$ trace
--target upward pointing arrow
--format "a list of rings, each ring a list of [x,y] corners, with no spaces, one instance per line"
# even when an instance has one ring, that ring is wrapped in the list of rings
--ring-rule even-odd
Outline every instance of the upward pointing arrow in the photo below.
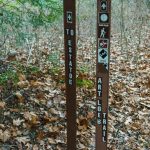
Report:
[[[72,19],[71,14],[68,14],[68,20],[71,20]]]
[[[106,9],[106,4],[104,2],[101,7],[104,9]]]

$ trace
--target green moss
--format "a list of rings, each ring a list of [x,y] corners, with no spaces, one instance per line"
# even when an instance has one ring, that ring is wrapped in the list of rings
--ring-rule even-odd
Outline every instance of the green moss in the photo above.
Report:
[[[78,70],[78,72],[84,73],[88,73],[90,70],[88,66],[81,66]]]
[[[77,86],[80,87],[85,87],[91,89],[89,88],[93,88],[94,84],[92,80],[82,79],[78,79],[77,77]]]
[[[15,82],[15,84],[19,81],[18,76],[17,74],[14,70],[10,69],[4,72],[5,73],[0,74],[0,85],[6,86],[8,81],[8,80],[12,80],[14,84]]]
[[[26,69],[26,73],[28,74],[32,74],[39,73],[40,72],[40,68],[36,66],[28,66]]]
[[[48,56],[47,60],[53,64],[51,65],[58,66],[59,62],[59,56],[60,58],[59,54],[60,56],[60,52],[56,52],[58,51],[52,53]]]
[[[49,73],[52,75],[54,75],[54,76],[59,74],[61,72],[61,68],[59,67],[53,67],[49,69]]]
[[[15,67],[17,71],[18,72],[22,73],[26,75],[28,75],[38,73],[40,72],[40,68],[36,66],[31,65],[27,66],[24,65],[19,62],[15,61],[11,63],[13,64],[11,65],[15,66]]]

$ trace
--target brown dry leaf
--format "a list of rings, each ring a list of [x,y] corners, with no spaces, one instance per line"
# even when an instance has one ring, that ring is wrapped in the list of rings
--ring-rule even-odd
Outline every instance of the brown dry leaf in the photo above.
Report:
[[[149,136],[150,135],[150,131],[149,128],[146,128],[142,126],[141,129],[141,130],[145,135]]]
[[[45,93],[44,92],[40,92],[36,94],[36,98],[39,99],[44,99],[45,97]]]
[[[16,61],[16,56],[12,56],[14,55],[11,56],[11,55],[6,58],[8,59],[6,60],[11,61]]]
[[[39,131],[37,135],[37,140],[43,140],[45,137],[46,133],[42,131]]]
[[[37,87],[45,85],[43,82],[42,82],[31,80],[30,83],[31,86],[35,88],[37,88]]]
[[[36,125],[40,123],[39,121],[39,117],[33,112],[25,112],[24,114],[24,118],[27,120],[30,125]]]
[[[20,92],[16,92],[15,94],[18,99],[19,103],[23,103],[24,102],[24,98]]]
[[[59,113],[59,111],[55,110],[57,109],[52,108],[48,111],[52,114],[58,115]]]
[[[44,48],[43,50],[42,48],[42,54],[44,55],[48,55],[49,53],[49,49],[48,48]]]
[[[54,122],[58,120],[59,119],[55,117],[49,118],[51,117],[45,117],[44,116],[43,121],[45,124],[52,122]]]
[[[84,79],[88,77],[89,76],[85,73],[79,72],[78,78],[80,79]]]
[[[27,120],[31,120],[31,116],[30,112],[24,112],[24,118]]]
[[[4,124],[0,124],[0,128],[3,129],[5,128]]]
[[[93,112],[88,112],[87,117],[87,119],[91,119],[95,116]]]
[[[29,86],[29,82],[27,80],[25,81],[21,81],[16,84],[21,88],[27,88]]]
[[[54,138],[48,138],[49,145],[50,144],[56,144],[56,142]]]
[[[47,137],[50,137],[56,139],[58,137],[59,133],[60,132],[52,132],[54,131],[50,132],[47,133]]]
[[[11,108],[10,109],[9,108],[10,112],[19,112],[19,109],[15,109]]]
[[[9,130],[6,129],[3,133],[3,130],[0,130],[0,141],[5,142],[11,138],[11,134]]]
[[[4,109],[4,108],[6,104],[5,102],[0,102],[0,109]]]
[[[25,75],[20,73],[18,76],[20,82],[21,81],[26,81],[26,76]]]
[[[13,127],[10,129],[12,137],[14,137],[21,136],[22,132],[23,131],[18,130],[18,128],[17,127]]]
[[[56,148],[58,149],[56,150],[63,150],[63,148],[59,145],[58,144]]]
[[[41,123],[39,121],[39,120],[38,116],[32,115],[32,119],[30,123],[34,125]]]
[[[148,108],[150,108],[150,101],[143,101],[145,102],[140,102],[140,104]]]
[[[112,120],[116,120],[116,116],[115,118],[112,114],[108,113],[110,114],[108,116],[109,120],[114,121]]]
[[[79,143],[78,146],[79,149],[85,149],[86,147],[81,143]]]
[[[27,143],[24,145],[26,146],[26,150],[31,150],[33,146],[31,145],[33,144]]]
[[[59,127],[55,126],[54,125],[53,130],[54,132],[58,132],[59,131]]]
[[[59,131],[59,127],[55,126],[49,126],[48,129],[50,133],[52,133],[57,134]]]
[[[21,119],[17,118],[19,119],[13,120],[13,125],[16,126],[20,126],[22,122],[25,122],[23,121],[25,120]]]
[[[61,85],[60,87],[61,91],[65,91],[66,90],[66,86],[65,85]]]
[[[15,138],[18,142],[22,143],[21,142],[24,144],[25,144],[30,141],[30,138],[27,136],[23,136],[25,137],[17,137]]]
[[[130,125],[132,130],[135,130],[136,131],[141,129],[141,124],[139,122],[135,122]]]
[[[34,145],[33,148],[33,150],[39,150],[38,145]]]
[[[79,120],[79,127],[78,125],[79,130],[87,130],[88,126],[88,120],[86,118],[82,118],[80,119]]]
[[[129,118],[128,116],[125,122],[125,125],[129,125],[132,121],[132,119],[129,115]]]

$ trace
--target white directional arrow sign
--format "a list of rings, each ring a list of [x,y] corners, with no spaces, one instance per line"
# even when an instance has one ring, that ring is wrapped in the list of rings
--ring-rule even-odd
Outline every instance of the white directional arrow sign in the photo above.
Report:
[[[70,13],[68,16],[68,20],[71,20],[72,18]]]
[[[102,11],[107,11],[107,2],[102,1],[101,3],[101,7]]]
[[[72,23],[72,12],[68,11],[67,12],[67,23]]]
[[[103,10],[104,9],[106,9],[106,4],[104,2],[102,5]]]

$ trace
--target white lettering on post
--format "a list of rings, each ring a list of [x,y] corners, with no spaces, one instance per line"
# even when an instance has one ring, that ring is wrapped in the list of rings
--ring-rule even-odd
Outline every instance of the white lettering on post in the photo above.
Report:
[[[98,99],[97,106],[97,123],[99,126],[102,122],[101,119],[102,121],[101,117],[102,107],[101,101],[102,100]]]
[[[72,41],[70,40],[68,40],[68,46],[72,46]]]
[[[103,124],[102,131],[102,136],[103,142],[106,142],[107,136],[106,132],[107,134],[107,117],[106,119],[107,115],[106,113],[103,113],[103,122],[102,120]]]
[[[67,70],[69,71],[68,74],[68,79],[69,77],[68,81],[69,85],[73,85],[73,76],[72,72],[73,68],[72,69],[73,65],[73,60],[72,62],[73,57],[72,52],[72,42],[70,39],[67,41],[68,49],[68,60],[69,58],[68,65],[69,69]],[[65,30],[68,32],[69,34],[69,30]]]
[[[97,87],[98,85],[97,89],[97,93],[98,97],[102,97],[102,78],[98,78],[98,82],[97,80],[98,84]]]
[[[66,29],[66,34],[69,36],[74,36],[74,34],[75,34],[73,29]]]

